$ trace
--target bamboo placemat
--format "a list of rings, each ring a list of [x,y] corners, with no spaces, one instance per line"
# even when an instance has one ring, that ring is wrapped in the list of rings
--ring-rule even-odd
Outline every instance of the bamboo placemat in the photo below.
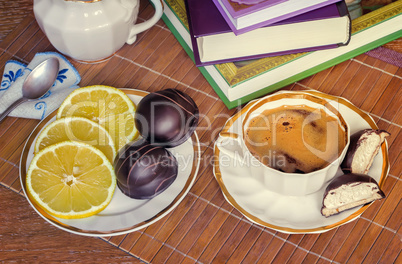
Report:
[[[284,88],[286,90],[299,90],[312,89],[346,98],[373,117],[380,128],[389,131],[392,135],[388,138],[390,171],[383,188],[388,198],[376,202],[355,221],[321,234],[285,234],[253,224],[247,220],[224,199],[212,171],[213,144],[226,119],[240,109],[228,110],[161,20],[157,25],[140,35],[136,43],[130,46],[126,45],[107,62],[98,64],[85,64],[71,61],[82,76],[81,86],[100,84],[138,89],[152,92],[166,88],[176,88],[184,91],[194,98],[203,117],[197,131],[201,144],[201,163],[195,184],[179,206],[161,220],[141,230],[125,235],[101,239],[146,262],[157,263],[212,263],[241,263],[268,263],[272,262],[283,263],[358,263],[395,263],[402,260],[401,251],[401,216],[402,210],[401,195],[402,191],[401,172],[402,157],[401,153],[402,95],[402,69],[366,55],[359,56]],[[26,139],[39,121],[7,117],[0,126],[0,181],[3,186],[22,195],[18,169],[20,156]],[[31,15],[22,21],[18,26],[0,45],[0,67],[3,72],[5,62],[11,59],[27,63],[32,59],[35,53],[45,51],[55,51],[41,31]],[[151,6],[144,4],[139,19],[147,19],[153,12]],[[29,207],[25,200],[20,207]]]

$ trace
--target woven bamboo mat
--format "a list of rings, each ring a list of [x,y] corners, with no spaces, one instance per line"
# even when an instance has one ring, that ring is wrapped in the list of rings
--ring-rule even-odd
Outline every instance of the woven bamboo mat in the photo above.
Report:
[[[81,86],[100,84],[138,89],[152,92],[166,88],[176,88],[184,91],[194,98],[203,116],[197,131],[201,144],[202,159],[195,184],[181,203],[170,213],[159,221],[141,230],[125,235],[102,238],[106,242],[146,262],[157,263],[221,263],[227,261],[231,263],[286,263],[359,263],[401,263],[401,223],[402,205],[401,201],[402,185],[401,177],[402,161],[401,149],[402,101],[402,69],[366,55],[361,55],[284,88],[286,90],[298,90],[313,89],[345,98],[372,116],[380,128],[389,131],[392,135],[388,138],[390,171],[383,188],[388,198],[374,202],[357,220],[321,234],[286,234],[251,223],[225,200],[213,175],[211,161],[213,144],[226,119],[216,117],[223,115],[230,116],[239,109],[228,110],[161,20],[158,25],[139,35],[137,42],[130,46],[126,45],[107,62],[93,65],[71,61],[82,76]],[[19,161],[25,141],[39,121],[7,117],[0,126],[0,183],[11,191],[22,195],[19,179]],[[38,27],[32,15],[25,19],[0,43],[0,69],[3,70],[5,62],[11,59],[28,63],[38,51],[55,51]],[[140,13],[140,19],[147,19],[152,13],[152,8],[145,4]],[[24,202],[20,207],[28,207],[28,202]]]

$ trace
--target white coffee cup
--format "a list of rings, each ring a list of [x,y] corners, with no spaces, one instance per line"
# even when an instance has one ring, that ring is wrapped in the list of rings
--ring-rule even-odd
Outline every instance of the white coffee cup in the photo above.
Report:
[[[346,154],[348,148],[350,133],[348,125],[338,110],[325,99],[309,94],[301,92],[281,92],[263,98],[255,102],[251,102],[252,105],[237,123],[239,127],[233,129],[239,133],[233,133],[225,131],[221,132],[216,142],[217,148],[224,154],[228,156],[235,161],[233,166],[240,166],[237,172],[242,173],[242,177],[249,177],[260,182],[269,190],[283,195],[294,196],[301,196],[316,192],[321,188],[336,175],[340,172],[339,166]],[[282,107],[283,105],[292,106],[305,106],[316,109],[323,109],[327,115],[334,117],[344,132],[346,144],[336,159],[323,168],[307,173],[288,173],[269,167],[252,155],[245,142],[245,133],[251,120],[255,117],[261,114],[264,110]]]
[[[163,3],[159,0],[150,0],[153,4],[155,8],[155,14],[148,20],[141,23],[135,24],[138,16],[140,0],[34,0],[33,8],[36,20],[40,27],[54,47],[60,52],[76,60],[94,62],[105,60],[112,55],[126,43],[131,44],[135,42],[138,33],[145,31],[157,23],[163,14]]]

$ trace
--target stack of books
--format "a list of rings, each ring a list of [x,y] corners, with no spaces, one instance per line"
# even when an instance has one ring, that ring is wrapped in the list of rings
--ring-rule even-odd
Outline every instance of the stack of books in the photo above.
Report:
[[[162,18],[167,25],[210,84],[228,108],[233,108],[307,77],[402,36],[402,0],[398,0],[351,21],[344,1],[329,0],[190,0],[163,0],[165,5]],[[260,2],[249,8],[254,12],[246,19],[242,20],[240,16],[230,15],[230,7],[224,4],[231,3],[234,10],[241,10],[237,7],[244,7],[242,2]],[[253,16],[259,12],[267,12],[273,8],[280,8],[274,14],[265,13],[262,17],[269,18],[262,22]],[[256,5],[263,5],[266,7],[255,12]],[[308,5],[303,7],[299,4]]]
[[[343,0],[213,0],[186,0],[187,16],[196,66],[204,66],[219,63],[238,61],[295,53],[334,48],[345,45],[349,42],[351,34],[350,32],[351,22],[346,4]],[[242,4],[245,2],[252,2],[255,4]]]

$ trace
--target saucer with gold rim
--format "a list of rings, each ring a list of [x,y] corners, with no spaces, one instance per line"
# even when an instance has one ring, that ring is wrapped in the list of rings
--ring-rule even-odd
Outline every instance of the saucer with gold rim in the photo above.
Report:
[[[287,196],[267,190],[260,182],[247,175],[247,169],[242,169],[236,161],[220,151],[215,144],[214,153],[216,157],[214,165],[214,175],[226,200],[252,222],[285,233],[319,233],[328,231],[356,219],[367,209],[369,205],[357,207],[327,218],[321,215],[322,199],[327,183],[317,192],[302,196]],[[282,91],[274,94],[283,93],[287,96],[294,94],[306,93],[321,97],[329,101],[342,115],[349,124],[351,134],[365,128],[379,129],[373,119],[346,99],[314,91]],[[387,143],[384,142],[370,169],[368,174],[376,180],[382,188],[389,170]],[[256,101],[252,101],[227,121],[221,132],[237,133],[239,128],[239,123],[243,116]],[[341,175],[343,171],[339,169],[336,175]]]
[[[154,198],[147,200],[142,200],[132,199],[124,195],[117,186],[114,195],[109,205],[102,211],[96,215],[80,219],[63,219],[52,216],[46,212],[27,195],[26,196],[29,203],[38,214],[48,222],[56,227],[71,233],[87,236],[114,236],[129,233],[143,228],[161,219],[174,209],[184,198],[194,183],[198,172],[200,161],[200,145],[196,131],[187,141],[176,147],[169,149],[176,158],[179,166],[176,180],[163,192]],[[23,150],[20,162],[20,179],[22,188],[25,193],[26,187],[25,180],[28,167],[34,155],[34,143],[41,130],[48,124],[56,119],[56,110],[40,122],[28,138]],[[122,89],[135,104],[138,104],[141,99],[149,93],[133,89]]]

